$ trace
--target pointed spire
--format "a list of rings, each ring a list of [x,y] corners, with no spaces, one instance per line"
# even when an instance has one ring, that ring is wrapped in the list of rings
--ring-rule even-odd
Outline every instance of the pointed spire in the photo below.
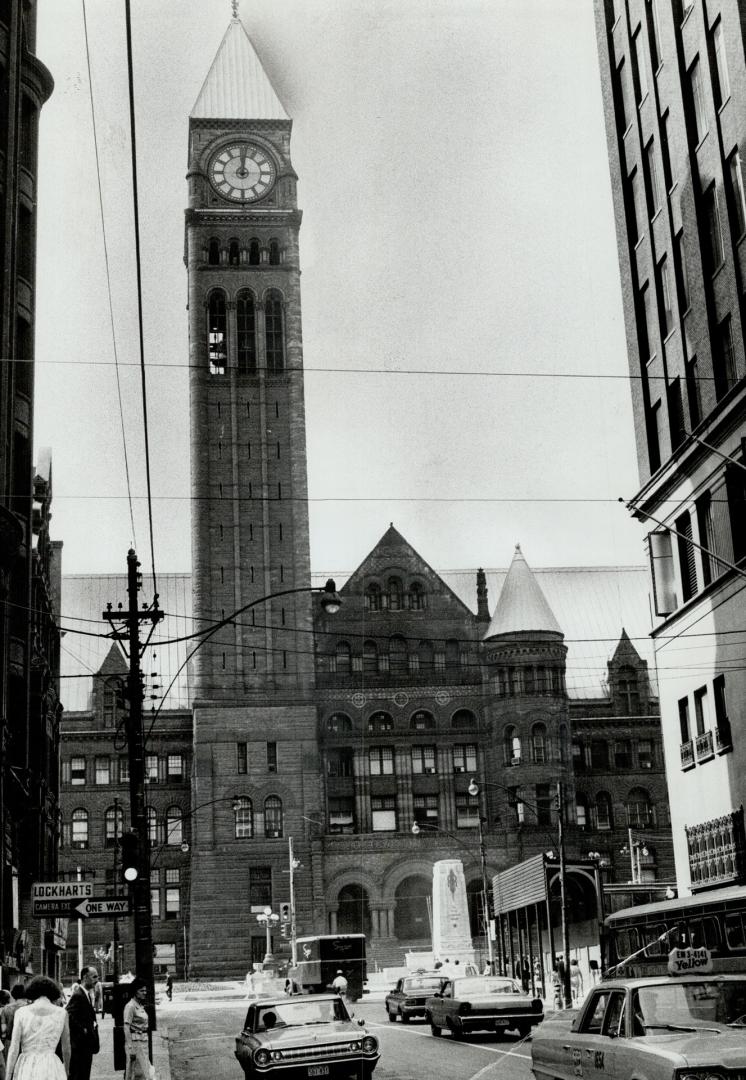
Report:
[[[478,606],[477,619],[484,622],[489,622],[488,595],[488,591],[486,581],[486,576],[482,567],[477,570],[477,602]]]
[[[615,664],[631,663],[633,666],[641,663],[641,658],[639,653],[636,649],[628,635],[625,628],[623,626],[621,634],[610,663]]]
[[[246,32],[237,14],[236,3],[233,16],[190,115],[195,119],[284,120],[290,119],[277,96]]]
[[[488,630],[484,638],[491,638],[498,635],[525,632],[545,632],[562,635],[562,631],[532,571],[528,565],[521,551],[520,545],[516,544],[514,556],[506,577]]]

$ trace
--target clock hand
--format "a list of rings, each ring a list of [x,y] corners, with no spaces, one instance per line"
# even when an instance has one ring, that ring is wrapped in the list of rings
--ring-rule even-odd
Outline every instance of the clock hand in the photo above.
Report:
[[[248,147],[244,144],[241,150],[241,163],[240,170],[238,175],[244,178],[247,174],[246,165],[246,159],[248,151]]]

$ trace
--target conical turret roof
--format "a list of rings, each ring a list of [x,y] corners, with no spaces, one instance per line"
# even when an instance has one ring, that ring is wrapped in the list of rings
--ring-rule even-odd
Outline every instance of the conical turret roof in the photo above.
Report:
[[[193,119],[288,120],[288,116],[275,92],[246,31],[236,16],[230,23],[190,115]]]
[[[562,635],[562,631],[533,573],[525,559],[519,545],[516,545],[515,553],[501,591],[488,629],[485,635],[486,640],[498,635],[528,632],[547,632]]]

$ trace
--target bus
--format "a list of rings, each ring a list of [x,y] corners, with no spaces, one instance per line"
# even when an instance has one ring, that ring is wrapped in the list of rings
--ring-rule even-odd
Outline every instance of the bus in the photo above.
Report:
[[[746,886],[729,886],[688,897],[649,903],[621,910],[606,917],[604,924],[607,962],[606,975],[635,977],[661,974],[666,971],[669,955],[673,949],[706,949],[712,958],[713,970],[719,973],[735,972],[742,973],[746,967]]]

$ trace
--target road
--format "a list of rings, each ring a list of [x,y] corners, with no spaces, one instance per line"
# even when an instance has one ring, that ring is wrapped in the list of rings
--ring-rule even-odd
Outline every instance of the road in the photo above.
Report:
[[[355,1017],[365,1019],[381,1042],[381,1058],[374,1074],[374,1080],[491,1080],[532,1080],[530,1069],[530,1042],[508,1033],[500,1042],[491,1036],[475,1035],[462,1042],[455,1042],[447,1036],[435,1040],[430,1033],[429,1026],[416,1022],[405,1025],[387,1023],[383,1002],[354,1005]],[[235,1037],[240,1030],[247,1009],[244,1001],[203,1001],[180,1004],[176,1002],[164,1005],[159,1011],[159,1029],[168,1035],[171,1058],[172,1080],[243,1080],[243,1075],[233,1054]]]

